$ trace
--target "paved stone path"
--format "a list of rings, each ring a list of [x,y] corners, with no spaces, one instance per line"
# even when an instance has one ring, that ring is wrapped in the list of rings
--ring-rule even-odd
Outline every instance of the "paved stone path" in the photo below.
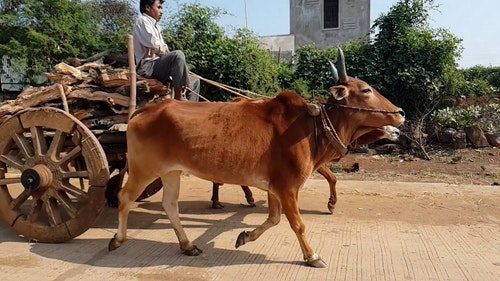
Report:
[[[205,252],[197,257],[188,257],[181,254],[175,235],[162,211],[159,193],[141,203],[131,212],[129,230],[130,240],[115,252],[107,252],[108,241],[117,230],[117,210],[108,209],[94,226],[82,235],[69,242],[61,244],[30,243],[20,237],[1,221],[0,226],[0,280],[128,280],[252,280],[423,280],[457,280],[500,281],[500,188],[487,186],[456,186],[439,184],[363,182],[343,181],[338,182],[339,202],[333,216],[326,214],[327,186],[323,179],[310,179],[300,194],[301,209],[307,229],[307,236],[312,246],[329,266],[322,269],[311,268],[304,265],[299,245],[284,215],[279,225],[267,231],[256,241],[235,249],[234,245],[237,235],[244,230],[251,230],[266,219],[266,194],[258,190],[253,191],[258,206],[254,208],[241,205],[245,200],[240,188],[228,185],[222,187],[220,196],[225,208],[220,210],[210,210],[211,183],[187,176],[183,178],[180,208],[181,218],[189,237]]]

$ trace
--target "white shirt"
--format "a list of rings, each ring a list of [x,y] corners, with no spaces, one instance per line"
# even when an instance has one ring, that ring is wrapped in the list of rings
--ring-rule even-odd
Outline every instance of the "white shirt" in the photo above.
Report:
[[[149,77],[151,76],[153,69],[153,61],[157,59],[162,55],[168,52],[168,47],[164,41],[157,21],[146,13],[144,13],[138,17],[135,23],[133,32],[134,42],[134,50],[136,67],[137,74]]]

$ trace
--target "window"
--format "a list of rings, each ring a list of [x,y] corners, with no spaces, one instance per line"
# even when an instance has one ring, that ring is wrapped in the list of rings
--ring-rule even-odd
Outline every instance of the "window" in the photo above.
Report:
[[[339,26],[339,0],[324,0],[323,3],[323,25],[325,29],[332,28],[338,28]]]

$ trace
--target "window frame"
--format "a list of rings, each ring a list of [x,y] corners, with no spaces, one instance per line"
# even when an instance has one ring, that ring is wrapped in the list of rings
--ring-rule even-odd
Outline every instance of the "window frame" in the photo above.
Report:
[[[321,10],[322,8],[322,27],[324,30],[335,29],[339,29],[340,27],[340,0],[323,0]],[[335,5],[337,10],[336,17],[335,17],[334,13],[328,13],[327,12],[326,9],[331,7],[334,12],[335,7]],[[328,24],[332,23],[333,25],[327,27],[327,19],[329,19]],[[327,14],[330,16],[328,18],[327,15]],[[335,22],[336,19],[336,24]]]

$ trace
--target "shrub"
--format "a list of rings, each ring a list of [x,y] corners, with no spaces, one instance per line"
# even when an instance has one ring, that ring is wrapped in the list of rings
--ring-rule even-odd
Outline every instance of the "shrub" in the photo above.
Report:
[[[461,129],[474,125],[478,125],[483,131],[493,133],[500,131],[500,104],[496,103],[491,103],[483,106],[473,105],[466,107],[458,107],[452,108],[448,107],[434,112],[432,116],[432,122],[437,125],[448,128]]]
[[[277,83],[280,77],[284,78],[286,76],[275,61],[271,54],[259,47],[256,37],[251,31],[245,28],[235,30],[235,35],[230,39],[224,34],[224,30],[214,22],[216,18],[226,13],[225,11],[217,8],[204,7],[198,3],[193,4],[183,4],[179,12],[174,15],[164,31],[166,42],[172,49],[180,49],[184,51],[191,70],[197,74],[208,79],[226,84],[230,86],[268,96],[274,96],[279,90]],[[208,100],[229,100],[235,96],[224,90],[203,83],[201,91]]]
[[[462,70],[464,77],[469,81],[480,80],[484,81],[489,85],[491,85],[491,87],[485,91],[481,90],[476,93],[476,96],[479,96],[491,94],[493,92],[500,93],[500,67],[493,67],[475,66],[467,69]]]

